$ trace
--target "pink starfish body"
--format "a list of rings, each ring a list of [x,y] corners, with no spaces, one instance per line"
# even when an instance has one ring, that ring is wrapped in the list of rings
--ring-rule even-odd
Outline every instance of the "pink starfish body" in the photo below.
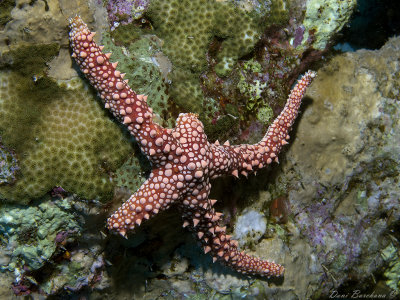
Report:
[[[166,129],[154,122],[152,109],[146,103],[147,97],[135,93],[123,79],[123,74],[116,70],[117,64],[109,61],[110,54],[102,54],[102,48],[93,41],[93,34],[79,16],[70,20],[70,42],[75,60],[92,85],[97,89],[107,108],[121,121],[126,125],[141,147],[141,151],[145,154],[152,164],[152,172],[145,182],[108,220],[107,225],[109,229],[126,236],[127,231],[133,229],[151,217],[175,204],[183,215],[183,226],[189,228],[201,242],[205,253],[210,253],[214,261],[218,260],[244,274],[258,274],[264,276],[281,276],[285,268],[278,264],[253,257],[239,251],[237,247],[238,243],[226,234],[226,228],[218,226],[221,215],[212,208],[216,200],[209,199],[210,187],[210,179],[225,175],[233,175],[237,177],[241,174],[246,175],[264,167],[274,161],[278,161],[277,156],[283,145],[287,144],[288,133],[296,117],[303,96],[307,87],[315,76],[314,72],[308,71],[294,87],[282,112],[269,128],[263,139],[255,145],[242,145],[232,146],[227,142],[221,146],[218,142],[212,144],[208,142],[202,123],[195,114],[188,113],[179,115],[174,129]]]

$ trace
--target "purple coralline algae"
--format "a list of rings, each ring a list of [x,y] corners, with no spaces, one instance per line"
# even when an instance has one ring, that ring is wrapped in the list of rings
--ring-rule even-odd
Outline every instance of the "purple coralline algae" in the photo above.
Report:
[[[333,201],[324,201],[321,203],[317,203],[307,208],[296,217],[299,225],[304,235],[308,237],[312,245],[320,256],[329,256],[330,248],[340,249],[342,253],[346,258],[342,263],[346,263],[346,261],[354,261],[361,253],[360,240],[365,230],[365,224],[367,220],[351,218],[339,215],[334,216]]]
[[[112,0],[108,1],[107,8],[109,21],[113,28],[116,28],[120,24],[126,25],[133,22],[135,20],[140,18],[146,10],[149,4],[149,0]]]
[[[295,33],[293,41],[293,46],[296,47],[300,45],[303,39],[303,36],[305,31],[305,27],[302,25],[295,30]]]
[[[1,144],[1,138],[0,141],[0,184],[5,184],[3,183],[9,184],[14,182],[16,178],[16,174],[19,169],[18,162],[14,152],[11,151],[7,148]]]
[[[310,259],[307,269],[304,273],[308,282],[315,280],[319,285],[313,288],[317,294],[328,295],[335,289],[344,288],[357,281],[357,289],[366,290],[380,274],[387,273],[393,275],[382,258],[381,252],[392,243],[398,248],[398,233],[395,229],[400,219],[398,178],[400,173],[399,130],[400,126],[399,119],[400,109],[398,100],[400,83],[398,78],[399,66],[391,63],[399,58],[400,38],[392,38],[378,51],[361,50],[336,57],[319,70],[318,77],[309,92],[314,101],[303,115],[296,133],[296,138],[286,156],[287,161],[283,165],[283,176],[292,177],[288,188],[293,220],[301,239],[309,245],[310,252],[303,260]],[[300,279],[293,274],[296,286],[300,286]],[[289,274],[284,281],[290,282]],[[391,292],[389,284],[387,294]]]

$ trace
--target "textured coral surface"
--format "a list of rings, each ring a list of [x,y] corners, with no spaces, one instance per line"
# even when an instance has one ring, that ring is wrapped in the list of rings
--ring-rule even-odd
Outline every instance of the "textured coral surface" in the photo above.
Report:
[[[199,66],[178,68],[180,45],[167,44],[170,35],[177,30],[188,55],[194,39],[204,25],[196,16],[206,13],[200,8],[198,13],[185,9],[170,31],[155,25],[160,21],[138,5],[149,1],[87,0],[0,1],[0,105],[1,140],[0,155],[8,161],[0,163],[1,175],[0,195],[8,194],[0,219],[0,299],[12,299],[15,294],[57,298],[130,299],[293,299],[326,298],[335,291],[350,293],[356,288],[369,295],[373,292],[394,297],[399,293],[399,160],[399,39],[393,39],[380,51],[362,51],[340,55],[323,52],[350,17],[355,1],[252,1],[208,1],[209,5],[235,7],[234,20],[238,13],[254,20],[266,15],[255,48],[241,58],[223,51],[248,24],[239,24],[232,37],[218,33],[202,36],[210,42]],[[71,60],[68,42],[67,18],[78,14],[97,32],[98,42],[111,52],[135,90],[148,95],[159,122],[167,126],[179,112],[199,109],[205,116],[206,131],[211,139],[252,142],[261,137],[270,119],[279,114],[291,85],[309,64],[324,55],[329,60],[321,60],[319,75],[304,105],[286,153],[280,156],[281,165],[238,181],[232,178],[213,182],[213,197],[220,199],[216,209],[224,212],[222,220],[231,234],[236,229],[246,234],[240,241],[240,249],[259,257],[267,257],[286,266],[283,279],[268,281],[242,276],[213,261],[181,226],[181,216],[172,210],[141,226],[128,240],[107,236],[105,221],[119,204],[144,181],[150,168],[130,150],[125,163],[117,171],[100,149],[111,149],[123,139],[123,132],[101,108],[93,90],[87,87]],[[375,33],[353,33],[375,45],[388,38],[380,30],[397,28],[396,10],[385,5],[397,1],[369,1],[369,16],[381,12],[384,23],[368,22]],[[88,196],[110,196],[114,184],[124,187],[116,192],[113,203],[106,206],[72,197],[62,200],[67,192],[58,186],[51,194],[34,201],[32,195],[44,194],[59,183],[82,196],[91,187]],[[72,136],[98,141],[81,152],[76,146],[89,144]],[[76,181],[83,166],[89,166],[82,185]],[[242,227],[249,211],[257,211],[248,226]],[[122,10],[111,12],[106,10],[109,4],[118,6]],[[10,50],[21,54],[19,61],[9,56]],[[101,131],[89,123],[89,119],[103,127]],[[115,147],[121,149],[127,146],[126,140]],[[16,201],[31,204],[21,206],[9,202]],[[53,115],[55,107],[66,111]],[[88,136],[90,130],[102,137]],[[177,109],[175,99],[183,106]],[[153,4],[170,3],[156,0]],[[130,4],[134,11],[125,11]]]
[[[49,59],[43,48],[33,46],[20,48],[3,55],[3,59],[12,61],[11,68],[0,70],[0,129],[4,143],[15,151],[19,160],[20,170],[14,183],[7,184],[0,187],[0,196],[14,202],[27,203],[30,199],[42,196],[56,186],[61,186],[68,191],[77,194],[82,197],[109,199],[113,192],[113,185],[110,179],[110,172],[122,163],[122,159],[129,153],[130,146],[120,130],[99,107],[90,91],[78,80],[59,82],[42,75],[43,64],[40,59]],[[23,65],[28,60],[24,55],[36,53],[36,60],[27,65]]]
[[[163,51],[173,63],[175,68],[171,75],[172,84],[171,89],[171,95],[178,106],[186,112],[201,112],[203,105],[203,98],[199,80],[199,75],[208,68],[206,57],[213,39],[221,38],[222,42],[220,46],[221,50],[218,52],[216,70],[219,75],[227,75],[232,69],[238,58],[250,52],[260,37],[260,27],[256,19],[251,17],[244,11],[227,2],[219,2],[203,0],[189,1],[170,1],[159,0],[151,2],[147,14],[152,21],[156,34],[164,40]]]

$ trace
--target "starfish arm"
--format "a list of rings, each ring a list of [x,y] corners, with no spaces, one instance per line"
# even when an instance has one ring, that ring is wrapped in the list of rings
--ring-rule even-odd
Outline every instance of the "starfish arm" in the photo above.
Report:
[[[165,129],[153,121],[153,110],[146,104],[147,96],[137,94],[127,85],[127,80],[123,80],[124,74],[121,74],[116,68],[118,63],[111,63],[109,59],[111,54],[104,54],[101,47],[96,44],[93,39],[95,33],[90,31],[81,18],[77,17],[70,19],[70,24],[71,30],[69,35],[71,47],[73,51],[72,55],[82,71],[98,92],[105,104],[105,107],[109,109],[117,119],[127,126],[131,134],[135,137],[139,144],[143,153],[146,154],[150,161],[156,160],[161,156],[166,144],[171,142],[170,129]]]
[[[183,213],[184,226],[194,233],[197,238],[201,243],[205,253],[210,253],[213,258],[213,262],[219,261],[239,272],[245,274],[266,276],[266,277],[283,275],[284,267],[278,264],[251,256],[239,251],[237,247],[239,243],[226,234],[226,228],[219,226],[220,217],[222,214],[214,211],[212,207],[216,201],[207,198],[200,200],[191,196],[185,199],[187,205],[181,206]],[[196,203],[194,208],[193,202]]]
[[[231,174],[236,176],[240,173],[247,176],[248,173],[265,167],[274,161],[278,162],[277,156],[289,138],[289,132],[297,116],[300,105],[307,88],[311,83],[316,74],[312,71],[308,71],[301,78],[292,90],[285,106],[280,114],[269,127],[266,134],[259,143],[252,145],[242,144],[244,145],[230,146],[229,144],[219,145],[219,143],[210,146],[213,158],[212,160],[214,166],[210,171],[213,178],[218,177],[222,175]]]
[[[159,212],[166,209],[179,198],[179,193],[178,189],[175,185],[160,178],[153,172],[143,185],[120,207],[107,219],[107,226],[109,230],[117,232],[124,236],[126,235],[126,232],[140,226],[143,220],[147,220],[155,215]]]
[[[123,79],[124,75],[116,70],[117,64],[109,62],[110,54],[102,54],[102,47],[97,45],[93,40],[94,35],[80,17],[70,18],[70,42],[75,60],[92,85],[96,88],[106,107],[121,121],[126,125],[139,144],[143,153],[148,157],[152,164],[152,172],[149,178],[107,221],[108,228],[125,236],[127,232],[174,203],[183,212],[184,226],[194,232],[202,244],[205,252],[210,252],[214,261],[218,260],[244,274],[258,274],[264,276],[281,276],[284,271],[283,266],[256,258],[239,251],[237,247],[237,241],[232,240],[223,227],[219,226],[220,213],[215,212],[212,206],[217,201],[208,199],[211,186],[208,179],[231,173],[236,176],[240,173],[245,175],[264,167],[277,159],[278,154],[288,138],[288,134],[293,124],[306,89],[315,76],[314,72],[308,71],[294,87],[282,112],[269,128],[266,134],[260,142],[254,145],[230,146],[228,142],[223,145],[208,143],[203,125],[196,114],[179,114],[175,129],[166,129],[154,122],[152,109],[146,103],[147,97],[134,92]]]

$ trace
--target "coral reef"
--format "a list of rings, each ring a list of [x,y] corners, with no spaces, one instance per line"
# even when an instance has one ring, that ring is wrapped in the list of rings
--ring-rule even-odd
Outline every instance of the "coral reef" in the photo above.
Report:
[[[136,244],[131,246],[128,261],[131,267],[124,270],[127,275],[130,270],[143,270],[133,261],[138,261],[137,251],[146,251],[155,243],[162,246],[152,253],[158,254],[172,244],[166,243],[166,234],[178,245],[170,258],[169,263],[153,258],[155,268],[165,275],[167,279],[153,279],[148,281],[148,293],[135,287],[135,296],[149,299],[164,292],[171,297],[188,296],[197,297],[201,294],[225,299],[242,296],[257,298],[326,298],[333,292],[352,292],[354,282],[359,291],[369,296],[372,292],[393,297],[399,294],[395,289],[398,283],[397,254],[399,246],[398,226],[400,217],[398,205],[399,148],[399,66],[395,62],[400,48],[400,38],[391,39],[380,51],[359,51],[335,57],[321,69],[315,83],[308,93],[310,97],[295,133],[296,137],[280,164],[281,168],[265,188],[271,191],[258,193],[254,191],[256,178],[249,178],[238,197],[249,202],[245,206],[267,215],[270,205],[284,190],[291,212],[286,223],[278,226],[267,221],[266,231],[259,242],[252,245],[256,254],[268,253],[269,257],[285,261],[286,272],[283,282],[248,281],[210,262],[181,230],[173,233],[164,226],[157,225],[171,223],[174,227],[178,220],[170,215],[151,225],[155,232],[148,227],[137,232]],[[381,290],[371,290],[372,286],[381,285],[388,286]],[[258,186],[267,182],[261,178]],[[374,284],[373,277],[381,282]],[[228,193],[226,188],[220,193]]]
[[[1,198],[20,203],[26,203],[45,194],[55,186],[61,186],[68,191],[90,199],[96,198],[109,199],[113,192],[113,183],[109,180],[110,172],[116,169],[129,152],[130,145],[117,126],[110,121],[95,101],[89,90],[78,80],[58,82],[46,76],[43,71],[43,61],[48,61],[59,51],[55,45],[46,46],[26,46],[4,53],[2,59],[4,63],[0,77],[0,127],[3,143],[14,150],[19,160],[20,173],[14,183],[0,186]]]
[[[356,282],[358,289],[397,297],[399,284],[398,244],[398,190],[399,100],[398,39],[393,39],[379,51],[360,51],[327,61],[306,102],[301,120],[294,132],[294,141],[281,160],[280,169],[262,172],[255,178],[214,182],[217,197],[225,202],[216,207],[224,212],[223,221],[231,232],[239,216],[251,210],[268,217],[265,232],[258,241],[246,239],[241,249],[261,257],[268,257],[286,265],[285,277],[280,281],[264,281],[239,275],[212,261],[180,226],[180,216],[173,212],[162,214],[155,220],[141,226],[128,241],[100,234],[110,206],[117,207],[127,191],[117,191],[113,204],[102,208],[72,199],[62,200],[68,194],[61,188],[46,187],[59,200],[44,198],[33,202],[29,193],[21,197],[21,203],[32,202],[29,206],[2,205],[3,211],[18,212],[23,222],[25,214],[40,216],[40,228],[59,228],[48,235],[41,235],[31,226],[23,232],[18,230],[17,218],[13,218],[16,230],[2,234],[0,257],[0,299],[10,299],[13,294],[39,293],[56,297],[174,299],[183,297],[196,299],[269,298],[323,298],[335,291],[350,291]],[[228,1],[224,4],[255,20],[264,16],[269,23],[258,23],[258,41],[244,57],[234,57],[229,68],[224,69],[223,46],[231,41],[229,36],[213,35],[206,49],[201,72],[178,67],[174,52],[163,56],[167,35],[154,26],[150,12],[135,6],[148,1],[102,1],[68,0],[52,1],[6,0],[0,2],[0,71],[2,80],[20,80],[11,86],[25,86],[22,99],[29,101],[29,96],[54,94],[73,102],[88,99],[96,108],[94,93],[75,79],[76,71],[72,67],[68,48],[66,16],[81,15],[98,33],[97,37],[114,56],[134,88],[147,95],[159,122],[168,127],[178,111],[173,102],[176,98],[187,110],[201,112],[209,139],[254,142],[260,139],[270,119],[279,114],[291,85],[310,62],[317,60],[331,44],[332,38],[347,21],[354,8],[354,1]],[[132,191],[143,182],[150,169],[143,159],[133,155],[119,168],[111,168],[100,158],[99,176],[108,182],[105,194],[110,195],[114,184]],[[3,137],[0,152],[2,158],[0,191],[5,192],[9,183],[27,180],[25,162],[39,147],[25,148],[22,154],[11,147]],[[66,181],[75,176],[66,172],[65,160],[59,160],[55,167]],[[30,49],[19,63],[10,58],[10,50],[23,49]],[[99,117],[121,137],[123,132],[99,109]],[[109,15],[114,31],[108,32],[106,5],[123,5]],[[380,3],[385,21],[397,24],[393,12]],[[41,259],[35,246],[52,239],[56,245],[43,248],[45,259]],[[52,211],[75,224],[78,231],[71,232],[67,225],[51,215]],[[22,261],[43,266],[35,271],[21,265]],[[197,33],[183,21],[170,30],[182,28]],[[376,35],[355,33],[368,38],[371,45],[377,42]],[[35,166],[44,166],[48,160],[42,155]],[[132,5],[127,13],[120,13],[124,5]],[[380,43],[388,38],[378,30]],[[7,88],[1,86],[0,103]],[[12,255],[17,248],[22,249],[16,257]],[[181,42],[189,45],[190,38]],[[36,180],[32,176],[27,185]]]
[[[111,0],[107,2],[107,9],[109,22],[116,27],[120,24],[126,25],[133,22],[135,20],[139,19],[147,8],[149,4],[150,0]]]
[[[13,271],[17,268],[25,268],[30,271],[39,269],[52,257],[56,250],[57,246],[55,240],[58,233],[62,231],[78,232],[81,228],[74,216],[69,211],[71,208],[68,201],[54,202],[46,201],[38,205],[25,208],[23,207],[6,205],[1,207],[0,230],[2,237],[2,242],[8,244],[13,248],[10,254],[10,260],[8,264],[8,270]]]
[[[15,154],[20,170],[15,175],[14,183],[4,184],[0,187],[0,196],[10,202],[26,203],[50,191],[53,187],[62,185],[71,192],[90,198],[111,198],[114,184],[110,180],[111,173],[126,158],[130,148],[128,141],[122,135],[120,130],[93,101],[87,102],[89,106],[84,105],[81,98],[95,99],[93,93],[79,80],[69,80],[77,74],[70,67],[71,63],[68,52],[62,48],[67,45],[66,32],[66,21],[63,14],[76,13],[74,7],[79,7],[82,15],[89,15],[89,3],[78,1],[34,1],[16,0],[16,6],[12,8],[11,18],[0,31],[0,75],[1,79],[0,94],[0,133],[3,145]],[[114,149],[111,143],[91,143],[99,138],[95,129],[90,135],[80,133],[82,126],[102,126],[112,140],[121,139]],[[92,184],[97,185],[99,191],[93,192]],[[96,119],[96,124],[88,121]]]
[[[175,104],[179,106],[179,111],[196,112],[208,123],[214,119],[215,113],[221,114],[220,102],[210,97],[205,97],[204,89],[201,85],[200,77],[201,73],[212,68],[219,76],[224,77],[232,71],[238,59],[252,51],[261,34],[262,28],[280,21],[286,19],[288,12],[284,3],[280,1],[273,1],[268,8],[260,9],[244,8],[229,1],[225,2],[198,0],[200,1],[151,1],[144,16],[149,19],[154,30],[150,31],[146,28],[141,34],[137,26],[121,26],[117,28],[118,34],[112,34],[116,37],[123,33],[137,39],[144,34],[153,33],[163,40],[162,50],[172,62],[173,68],[167,79],[171,82],[169,93]],[[216,132],[219,130],[205,124],[209,132]],[[213,79],[207,78],[207,82],[212,83],[206,90],[213,89]],[[215,63],[210,64],[210,55],[214,57]],[[218,118],[218,122],[223,123],[222,119]],[[286,95],[289,90],[284,90]]]
[[[98,246],[99,240],[92,232],[83,229],[86,223],[85,219],[90,218],[87,205],[75,201],[72,197],[61,199],[44,199],[40,202],[33,203],[28,207],[13,205],[6,205],[1,207],[0,229],[1,237],[1,270],[3,275],[5,271],[12,272],[15,277],[11,288],[16,295],[27,295],[34,292],[50,295],[65,293],[64,291],[77,292],[87,286],[96,284],[100,287],[101,283],[107,285],[107,280],[102,274],[104,259],[100,252],[102,248]],[[95,208],[91,213],[99,214]]]
[[[256,18],[252,17],[244,11],[227,2],[220,2],[199,0],[193,1],[151,1],[147,14],[152,22],[156,35],[164,39],[163,51],[173,63],[174,69],[170,76],[171,82],[170,95],[181,111],[188,112],[201,112],[204,106],[203,94],[199,82],[199,75],[207,69],[207,62],[206,57],[210,44],[215,37],[223,39],[216,60],[215,71],[222,76],[227,75],[233,68],[238,58],[251,51],[260,36],[260,27]]]
[[[325,49],[332,36],[340,31],[346,23],[347,24],[354,9],[357,3],[357,0],[333,1],[327,0],[322,1],[318,0],[312,0],[307,3],[307,8],[303,22],[304,28],[304,34],[302,40],[302,44],[308,44],[310,40],[313,48],[321,50]]]
[[[400,38],[392,38],[378,51],[361,50],[336,57],[320,70],[315,86],[309,90],[309,94],[313,99],[299,124],[296,138],[287,154],[279,180],[288,182],[289,197],[294,224],[311,246],[311,255],[315,261],[309,263],[307,278],[309,282],[316,282],[313,293],[327,295],[331,289],[346,285],[348,281],[358,282],[357,288],[361,290],[366,289],[371,283],[371,274],[379,274],[386,267],[380,252],[393,242],[393,237],[387,231],[400,221],[398,205],[399,188],[397,183],[400,169],[399,128],[399,93],[400,81],[398,76],[400,69],[398,65],[391,63],[399,58]],[[285,280],[297,285],[296,274],[292,277],[288,273]],[[394,244],[398,247],[398,234]],[[297,244],[297,240],[292,238],[292,243]],[[319,288],[317,283],[324,283]]]
[[[256,61],[250,60],[245,63],[241,69],[241,73],[239,78],[238,87],[240,93],[244,95],[247,100],[246,107],[248,110],[252,110],[254,106],[260,100],[262,92],[266,88],[267,84],[264,80],[264,82],[257,78],[252,79],[254,80],[249,80],[247,77],[260,73],[262,69],[261,65]]]
[[[267,1],[221,1],[207,0],[185,1],[170,1],[158,0],[138,6],[145,7],[143,15],[136,22],[133,15],[127,15],[135,1],[124,2],[126,7],[121,6],[120,1],[107,1],[109,6],[120,6],[124,12],[118,17],[114,10],[109,9],[109,17],[116,45],[120,46],[122,39],[125,47],[124,54],[133,52],[126,51],[130,43],[154,33],[162,41],[158,47],[168,57],[172,64],[167,81],[170,85],[168,89],[159,85],[158,91],[163,95],[168,93],[179,109],[169,106],[167,110],[175,116],[179,112],[197,112],[205,125],[207,134],[214,139],[223,136],[232,140],[241,141],[237,132],[246,128],[253,122],[266,127],[283,107],[286,96],[299,73],[304,72],[308,64],[317,59],[326,47],[315,47],[315,39],[323,36],[325,45],[339,31],[351,15],[354,5],[337,1],[323,3],[323,7],[320,11],[329,14],[330,22],[337,25],[323,27],[327,17],[318,12],[317,3],[290,2],[281,0]],[[127,74],[135,72],[131,67],[132,63],[127,63],[131,66],[121,66]],[[150,56],[156,66],[160,66],[154,53]],[[130,81],[133,85],[139,86],[140,81]],[[116,48],[106,41],[108,49]],[[246,68],[250,65],[258,65],[258,68]],[[254,132],[254,139],[262,138]],[[156,90],[152,86],[149,93]],[[225,130],[225,128],[235,128],[235,130]],[[114,21],[119,18],[122,24]],[[315,30],[314,25],[320,30]]]
[[[218,61],[216,68],[218,74],[225,75],[232,69],[234,64],[237,59],[250,51],[259,38],[260,32],[256,19],[252,18],[243,11],[235,7],[228,2],[219,2],[202,0],[190,1],[170,1],[156,0],[151,2],[149,7],[147,13],[152,21],[157,35],[162,36],[165,42],[163,46],[163,51],[172,61],[177,68],[182,68],[198,74],[202,72],[206,66],[206,54],[210,43],[213,37],[216,36],[224,39],[221,47],[222,51],[219,52],[217,57]],[[236,26],[240,23],[240,27]]]
[[[73,57],[93,87],[97,90],[105,105],[122,124],[126,125],[131,135],[137,140],[141,151],[151,163],[152,170],[146,181],[117,211],[108,218],[107,227],[125,237],[128,231],[140,226],[142,222],[175,204],[181,212],[184,222],[183,226],[194,232],[202,244],[205,253],[210,252],[214,262],[218,260],[244,274],[267,276],[282,276],[284,268],[280,265],[256,258],[238,251],[237,244],[219,223],[221,215],[212,208],[217,200],[209,199],[211,185],[209,180],[225,175],[232,175],[236,177],[240,174],[246,176],[263,168],[274,161],[278,162],[277,156],[284,145],[288,144],[289,133],[295,121],[305,91],[316,75],[312,70],[305,73],[293,88],[283,110],[270,126],[261,141],[253,145],[246,144],[233,146],[227,141],[222,145],[217,142],[210,144],[204,132],[204,127],[195,113],[180,114],[173,129],[165,128],[154,121],[154,113],[147,103],[148,96],[133,91],[122,73],[117,68],[117,64],[109,61],[111,54],[102,53],[104,46],[98,46],[93,39],[95,35],[79,16],[69,19],[71,29],[69,34]]]

